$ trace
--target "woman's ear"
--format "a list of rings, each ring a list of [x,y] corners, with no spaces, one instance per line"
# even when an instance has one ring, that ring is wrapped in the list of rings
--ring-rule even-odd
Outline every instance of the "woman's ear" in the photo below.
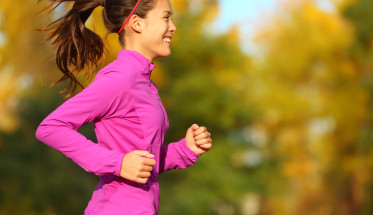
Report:
[[[137,33],[141,33],[145,23],[144,24],[144,20],[138,16],[134,14],[135,15],[132,15],[128,23],[130,28],[135,32]]]

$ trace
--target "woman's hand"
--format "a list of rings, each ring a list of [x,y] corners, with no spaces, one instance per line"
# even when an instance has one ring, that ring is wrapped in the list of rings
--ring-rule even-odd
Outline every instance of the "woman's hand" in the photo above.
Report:
[[[187,145],[191,150],[200,155],[208,151],[212,148],[212,143],[211,134],[207,131],[206,127],[201,126],[201,127],[196,124],[193,124],[187,131],[185,139]]]
[[[121,169],[120,176],[124,178],[138,183],[145,184],[150,176],[154,165],[155,165],[154,155],[153,155],[147,151],[141,151],[137,150],[129,153],[124,156],[122,163]]]

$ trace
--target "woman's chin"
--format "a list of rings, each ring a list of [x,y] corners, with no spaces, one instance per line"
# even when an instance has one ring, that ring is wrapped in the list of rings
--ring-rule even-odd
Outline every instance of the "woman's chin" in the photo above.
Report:
[[[164,58],[162,57],[167,57],[171,55],[171,50],[166,51],[161,53],[159,53],[157,57]]]

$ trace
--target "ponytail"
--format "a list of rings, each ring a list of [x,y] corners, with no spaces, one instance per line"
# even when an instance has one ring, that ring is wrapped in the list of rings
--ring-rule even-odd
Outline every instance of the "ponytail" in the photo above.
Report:
[[[52,86],[68,80],[70,84],[63,90],[59,92],[62,94],[72,89],[65,98],[70,97],[75,91],[77,87],[84,88],[82,84],[77,80],[73,73],[78,73],[85,69],[85,77],[89,79],[92,75],[94,66],[97,70],[98,64],[103,63],[105,46],[99,35],[85,27],[85,23],[93,11],[98,6],[104,6],[103,17],[105,26],[109,33],[116,33],[120,30],[124,23],[126,18],[130,16],[131,12],[144,19],[148,12],[154,7],[156,0],[143,0],[137,5],[138,0],[51,0],[52,2],[46,9],[53,7],[52,10],[64,2],[73,1],[73,6],[66,15],[53,22],[41,31],[50,31],[47,40],[51,40],[53,45],[56,49],[56,62],[63,75],[60,79],[52,84]],[[119,40],[122,46],[124,45],[124,36],[125,32],[123,29],[119,34]]]
[[[103,6],[103,0],[76,0],[68,13],[64,16],[53,22],[43,29],[43,31],[50,31],[47,40],[51,40],[53,45],[56,49],[56,62],[59,69],[64,75],[57,81],[51,84],[54,86],[59,83],[69,80],[69,85],[63,90],[59,92],[62,94],[72,89],[65,97],[66,98],[70,97],[75,91],[77,87],[84,89],[83,85],[77,80],[73,73],[79,73],[84,69],[88,69],[84,76],[88,79],[92,77],[93,67],[97,68],[99,64],[103,62],[104,56],[104,44],[101,37],[86,27],[85,23],[93,11],[98,6]],[[63,2],[74,0],[53,0],[53,2],[46,8],[59,6]]]

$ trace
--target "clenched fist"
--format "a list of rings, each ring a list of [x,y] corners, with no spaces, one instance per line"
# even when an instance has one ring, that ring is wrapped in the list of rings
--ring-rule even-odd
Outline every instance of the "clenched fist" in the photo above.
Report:
[[[147,151],[141,151],[137,150],[129,153],[124,156],[122,163],[120,174],[120,176],[124,178],[138,183],[145,184],[150,176],[152,171],[153,167],[156,163],[154,159],[154,155]]]
[[[201,126],[201,127],[196,124],[193,124],[187,131],[185,139],[187,145],[191,150],[200,155],[208,151],[212,148],[212,143],[211,134],[207,131],[206,127]]]

